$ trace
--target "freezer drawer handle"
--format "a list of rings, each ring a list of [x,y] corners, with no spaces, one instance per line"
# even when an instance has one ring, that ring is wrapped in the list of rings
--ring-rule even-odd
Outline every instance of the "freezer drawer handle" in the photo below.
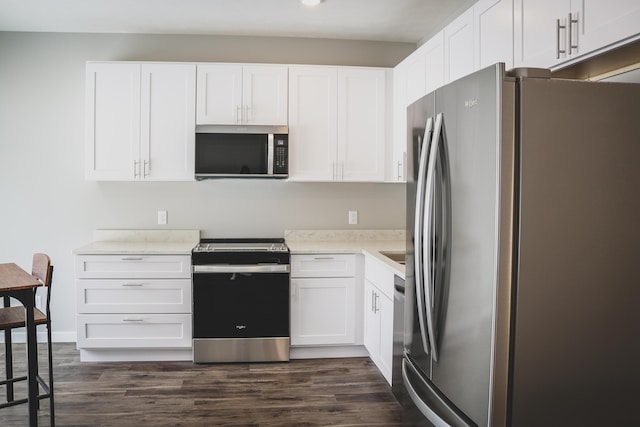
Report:
[[[402,360],[402,378],[407,391],[412,401],[423,415],[436,427],[452,427],[426,404],[419,396],[412,384],[407,371],[407,360]]]

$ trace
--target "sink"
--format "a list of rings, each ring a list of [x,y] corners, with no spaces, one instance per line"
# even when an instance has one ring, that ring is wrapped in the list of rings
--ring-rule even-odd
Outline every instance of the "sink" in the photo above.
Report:
[[[405,252],[396,252],[382,251],[379,253],[393,261],[402,265],[405,265]]]

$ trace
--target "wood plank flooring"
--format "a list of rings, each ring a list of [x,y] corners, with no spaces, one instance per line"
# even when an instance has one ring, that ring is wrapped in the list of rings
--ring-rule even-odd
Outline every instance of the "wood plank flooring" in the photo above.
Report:
[[[401,408],[393,396],[387,383],[368,358],[293,360],[288,363],[220,364],[197,365],[189,362],[87,363],[80,363],[75,344],[54,344],[54,368],[56,425],[61,426],[232,426],[401,426]],[[25,404],[10,408],[0,409],[0,427],[25,426],[27,422],[27,408]],[[39,425],[49,426],[49,400],[42,400]],[[16,344],[14,354],[18,355],[17,370],[24,371],[24,344]],[[4,346],[0,344],[0,375],[4,376]],[[26,396],[26,384],[16,387],[17,396]],[[1,387],[0,400],[6,401],[6,389]],[[44,345],[40,350],[41,362],[45,360]]]

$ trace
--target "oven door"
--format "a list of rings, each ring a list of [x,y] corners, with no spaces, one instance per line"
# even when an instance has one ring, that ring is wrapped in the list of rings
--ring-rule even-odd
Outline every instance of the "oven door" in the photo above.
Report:
[[[290,284],[289,265],[257,265],[253,266],[215,265],[194,266],[193,283],[193,329],[194,339],[203,338],[255,338],[290,337]]]

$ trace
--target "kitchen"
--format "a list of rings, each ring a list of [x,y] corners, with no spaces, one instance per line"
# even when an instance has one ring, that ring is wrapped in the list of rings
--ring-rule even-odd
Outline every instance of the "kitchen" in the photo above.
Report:
[[[297,39],[290,38],[278,39],[276,50],[272,40],[257,37],[140,35],[128,34],[17,33],[7,32],[0,35],[2,91],[2,171],[3,198],[5,206],[19,206],[14,209],[4,209],[1,215],[3,241],[13,243],[0,247],[3,258],[26,266],[37,243],[56,260],[56,292],[53,297],[54,308],[74,300],[74,266],[71,250],[91,241],[93,230],[116,228],[146,229],[150,228],[199,229],[207,236],[234,237],[241,231],[243,235],[259,237],[282,235],[284,229],[404,229],[404,187],[400,184],[364,183],[311,183],[268,181],[209,181],[194,183],[168,182],[125,183],[84,181],[84,96],[85,62],[91,60],[257,62],[352,65],[392,67],[415,50],[415,44],[407,43]],[[54,341],[75,342],[75,313],[71,310],[57,311],[54,326]],[[348,226],[347,213],[352,210],[360,212],[357,227]],[[157,211],[168,211],[168,226],[157,225]]]

